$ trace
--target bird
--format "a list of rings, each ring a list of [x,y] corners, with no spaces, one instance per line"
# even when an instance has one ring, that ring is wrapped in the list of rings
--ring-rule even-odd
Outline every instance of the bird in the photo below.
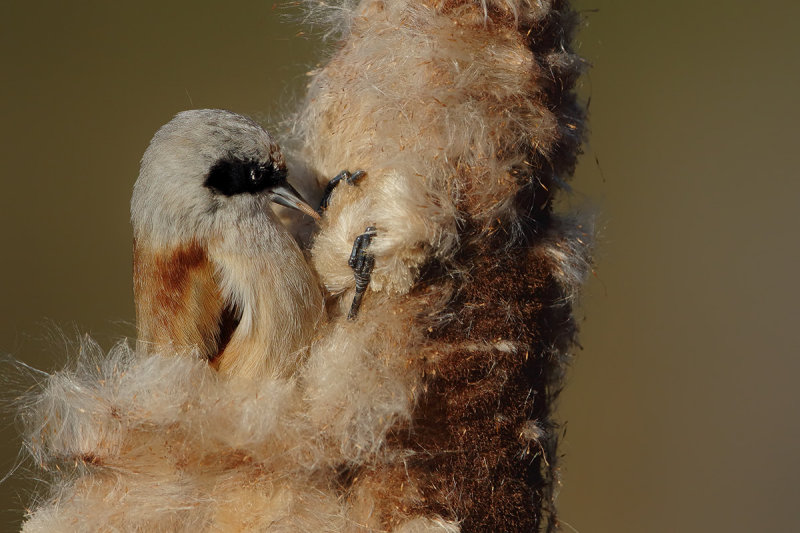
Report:
[[[271,208],[271,202],[298,210],[318,220],[319,215],[287,181],[286,163],[278,145],[264,128],[245,116],[219,109],[182,111],[156,132],[142,158],[139,174],[132,191],[131,218],[133,229],[133,274],[138,342],[154,351],[193,352],[207,359],[220,373],[254,378],[263,377],[284,378],[292,375],[302,360],[302,351],[309,345],[325,314],[323,289],[296,241]]]

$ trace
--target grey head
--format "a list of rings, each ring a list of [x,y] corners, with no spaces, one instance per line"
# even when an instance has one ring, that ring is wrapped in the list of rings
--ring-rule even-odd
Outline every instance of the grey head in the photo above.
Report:
[[[288,183],[285,161],[278,146],[267,131],[249,118],[224,110],[207,109],[181,112],[155,134],[143,156],[139,176],[134,186],[131,208],[131,217],[135,238],[140,242],[146,240],[152,245],[168,245],[195,240],[201,241],[242,218],[269,210],[270,201],[300,210],[317,218],[316,213]]]

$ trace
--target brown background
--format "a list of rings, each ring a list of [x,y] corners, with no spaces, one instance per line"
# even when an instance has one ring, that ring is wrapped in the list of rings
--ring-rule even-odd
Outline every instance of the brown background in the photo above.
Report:
[[[620,2],[580,0],[586,24],[579,37],[581,53],[594,64],[581,89],[591,100],[592,137],[574,183],[576,191],[568,205],[599,207],[598,265],[579,312],[583,324],[582,345],[562,398],[560,416],[567,421],[560,506],[565,532],[738,532],[799,530],[800,412],[795,383],[800,380],[797,217],[800,195],[797,127],[800,87],[800,3],[776,0],[767,8],[742,0],[721,3],[681,1]],[[90,333],[108,347],[117,337],[133,334],[128,202],[142,152],[153,133],[178,110],[219,106],[252,115],[269,124],[289,110],[316,58],[317,39],[305,28],[281,17],[297,12],[260,1],[243,1],[224,9],[212,1],[144,1],[111,6],[111,2],[14,2],[5,5],[0,30],[4,58],[0,94],[2,110],[0,221],[0,350],[45,370],[62,366],[65,354],[55,331]],[[20,472],[0,486],[0,531],[14,531],[31,489]],[[1,470],[12,469],[18,447],[11,413],[4,416]]]

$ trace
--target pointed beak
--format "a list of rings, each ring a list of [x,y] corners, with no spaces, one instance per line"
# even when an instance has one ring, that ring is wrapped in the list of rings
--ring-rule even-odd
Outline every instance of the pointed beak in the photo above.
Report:
[[[310,216],[316,220],[320,220],[320,215],[309,205],[305,202],[300,194],[290,185],[286,181],[282,184],[270,189],[269,196],[271,201],[284,206],[298,210]]]

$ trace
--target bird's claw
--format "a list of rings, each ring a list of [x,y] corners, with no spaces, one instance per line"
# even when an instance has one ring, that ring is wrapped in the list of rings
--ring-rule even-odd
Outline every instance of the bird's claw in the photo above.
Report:
[[[353,269],[355,280],[355,293],[348,316],[348,320],[354,320],[360,307],[363,296],[370,281],[375,260],[374,256],[366,251],[371,241],[372,237],[376,234],[376,229],[372,226],[368,226],[366,230],[355,239],[350,257],[348,261],[349,266]]]
[[[343,170],[328,182],[326,186],[319,206],[317,210],[318,213],[322,214],[322,212],[328,208],[329,202],[333,191],[340,183],[343,179],[348,185],[353,185],[367,174],[365,170],[359,170],[351,174],[348,170]]]
[[[349,320],[355,319],[360,307],[363,296],[370,281],[375,260],[373,255],[366,251],[377,230],[372,226],[365,228],[365,232],[357,236],[354,242],[348,264],[354,270],[355,284],[355,294],[348,315]],[[343,170],[328,182],[323,193],[323,197],[317,210],[320,214],[328,208],[331,195],[336,187],[343,181],[350,185],[354,185],[367,174],[364,170],[359,170],[353,173]]]

